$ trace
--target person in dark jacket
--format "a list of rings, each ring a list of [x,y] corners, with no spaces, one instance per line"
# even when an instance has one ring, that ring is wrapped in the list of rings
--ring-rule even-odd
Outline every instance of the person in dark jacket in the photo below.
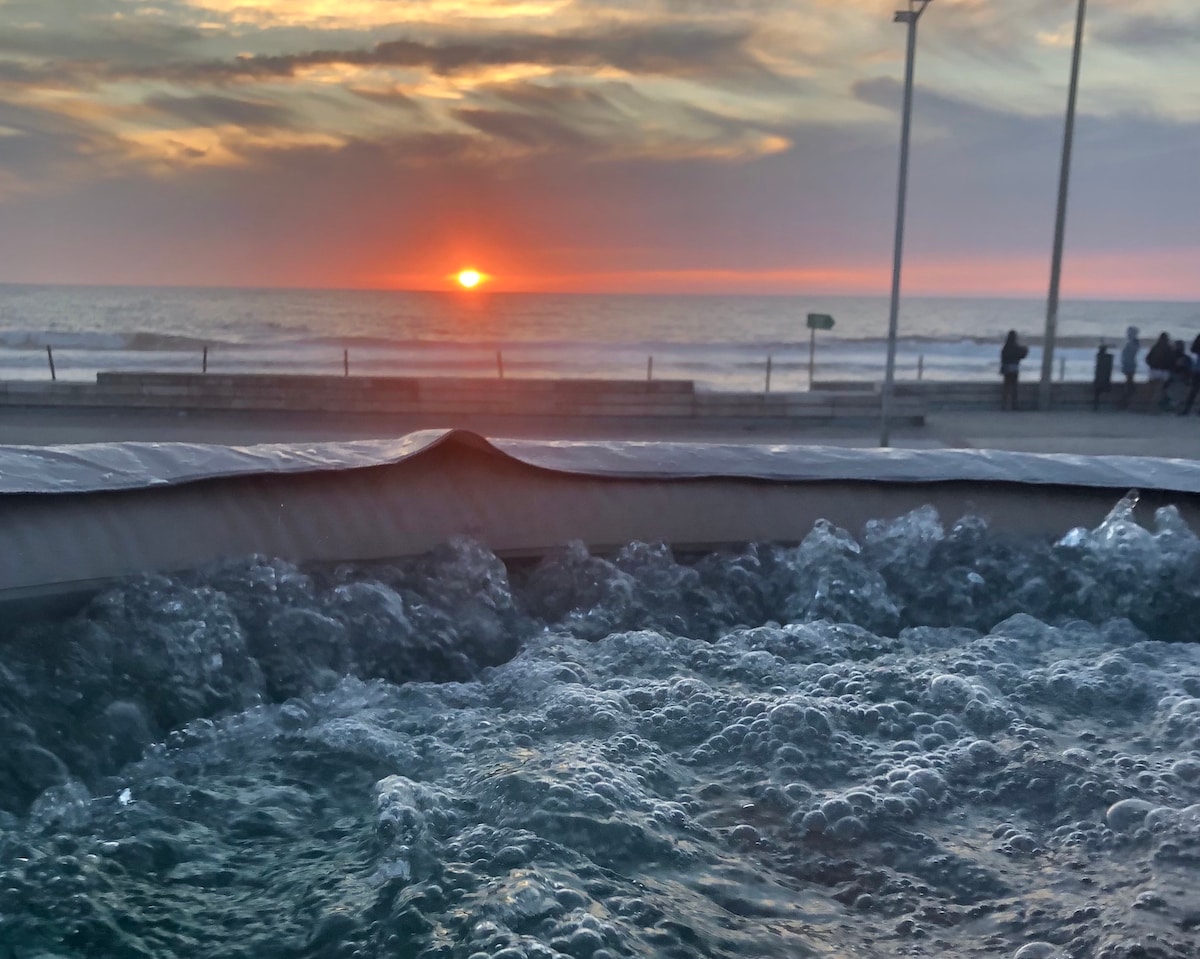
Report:
[[[1184,403],[1178,413],[1182,417],[1189,413],[1197,396],[1200,392],[1200,334],[1193,341],[1191,347],[1192,358],[1188,392]]]
[[[1028,354],[1028,348],[1018,342],[1016,330],[1009,330],[1001,350],[1000,367],[1002,379],[1001,409],[1017,410],[1017,390],[1020,363]]]
[[[1164,411],[1170,411],[1174,406],[1174,397],[1182,391],[1187,389],[1190,383],[1193,363],[1182,340],[1177,340],[1173,342],[1171,368],[1167,383],[1164,388],[1165,400],[1163,407]]]
[[[1169,402],[1167,388],[1175,361],[1175,353],[1168,333],[1163,332],[1148,351],[1145,360],[1149,369],[1148,378],[1152,389],[1150,400],[1161,410],[1166,408]]]

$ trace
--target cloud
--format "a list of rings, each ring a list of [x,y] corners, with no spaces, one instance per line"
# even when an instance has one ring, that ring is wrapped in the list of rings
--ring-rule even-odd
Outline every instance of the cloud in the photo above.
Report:
[[[186,97],[162,95],[147,98],[143,103],[149,108],[197,126],[218,126],[229,125],[251,129],[292,126],[294,118],[290,110],[271,103],[213,95],[201,95]]]
[[[0,278],[115,282],[385,284],[400,276],[441,276],[459,259],[476,258],[497,275],[585,278],[655,276],[665,282],[755,276],[773,284],[838,275],[857,285],[886,282],[893,225],[903,32],[876,0],[408,0],[9,0],[0,9]],[[1035,36],[1071,27],[1071,7],[1034,0],[936,0],[921,25],[906,259],[918,277],[960,268],[958,288],[1000,263],[1029,273],[995,288],[1043,285],[1058,168],[1068,51],[1038,46]],[[1194,250],[1200,202],[1190,158],[1200,154],[1200,125],[1185,122],[1196,72],[1184,44],[1196,18],[1191,0],[1145,0],[1135,10],[1091,9],[1068,222],[1068,283],[1072,256],[1121,263],[1120,250]]]
[[[690,157],[729,161],[744,160],[787,149],[790,142],[782,129],[772,124],[725,115],[685,102],[651,96],[630,81],[552,85],[534,81],[491,85],[474,89],[471,99],[475,106],[454,110],[454,118],[506,146],[529,152],[570,154],[573,162],[609,162],[632,157],[668,162]],[[492,162],[512,162],[511,150],[498,150],[492,156]]]
[[[85,14],[49,27],[40,19],[32,23],[6,23],[0,33],[0,52],[25,58],[98,64],[106,62],[120,64],[125,67],[147,66],[190,54],[205,37],[203,32],[184,24],[138,19],[96,19]]]
[[[493,137],[522,147],[536,149],[580,149],[588,146],[592,141],[588,136],[557,120],[518,112],[475,109],[462,109],[454,112],[454,116],[471,127]]]
[[[929,250],[948,251],[948,240],[981,252],[1007,252],[1049,244],[1061,155],[1063,116],[1029,116],[1014,114],[918,89],[914,105],[914,134],[911,157],[910,237]],[[1200,124],[1135,114],[1079,114],[1076,122],[1068,211],[1068,243],[1098,252],[1129,248],[1169,248],[1174,244],[1195,245],[1195,223],[1200,221],[1200,195],[1189,185],[1188,158],[1200,155]],[[881,79],[858,85],[856,95],[896,110],[898,128],[899,83]]]
[[[186,82],[214,82],[294,77],[304,69],[332,65],[392,68],[421,68],[443,76],[490,67],[517,64],[589,68],[610,67],[635,74],[714,78],[749,74],[766,76],[768,72],[747,48],[748,34],[695,27],[653,27],[622,27],[563,33],[516,34],[508,33],[484,34],[438,43],[407,39],[387,40],[363,49],[329,49],[279,55],[244,55],[225,60],[179,61],[128,72],[115,66],[109,75]]]
[[[45,104],[47,110],[89,115],[91,139],[102,140],[110,160],[94,165],[94,176],[107,177],[120,157],[160,174],[185,172],[191,165],[253,162],[260,153],[361,140],[414,141],[430,135],[461,146],[467,136],[476,137],[467,153],[478,157],[490,143],[494,161],[521,153],[594,149],[596,157],[636,154],[740,156],[780,149],[782,141],[771,133],[695,105],[712,85],[779,91],[781,82],[757,58],[747,30],[687,23],[603,24],[537,32],[425,27],[426,38],[391,38],[360,46],[330,46],[292,52],[263,52],[279,42],[271,30],[247,27],[246,52],[235,56],[194,56],[231,42],[228,36],[214,40],[203,26],[165,23],[169,5],[148,22],[121,20],[113,9],[98,23],[72,31],[61,14],[12,32],[7,42],[22,58],[0,65],[1,96]],[[496,78],[541,76],[540,89],[510,81],[507,89]],[[268,130],[289,130],[309,136],[262,136]],[[679,86],[648,91],[647,83],[674,81]],[[287,27],[286,43],[295,43],[299,34]],[[597,81],[598,76],[623,77],[623,81]]]
[[[1194,47],[1200,44],[1200,15],[1178,16],[1147,14],[1106,18],[1095,29],[1095,39],[1105,43],[1143,53],[1148,51]]]
[[[319,25],[329,29],[364,26],[385,27],[398,24],[473,20],[495,22],[514,21],[551,17],[569,7],[571,0],[401,0],[246,0],[175,0],[176,6],[201,12],[207,16],[223,16],[235,24],[251,24],[269,27],[292,25]]]
[[[0,170],[3,174],[0,195],[53,185],[61,178],[80,174],[86,167],[102,167],[112,156],[110,145],[102,133],[92,124],[57,112],[0,100]]]
[[[1061,127],[1061,117],[1031,117],[985,104],[943,94],[918,86],[914,92],[913,119],[918,136],[934,137],[939,136],[976,145],[981,142],[997,147],[1019,148],[1022,136],[1028,136],[1032,127],[1046,131]],[[859,101],[876,107],[895,117],[898,130],[903,93],[902,82],[890,77],[877,77],[858,81],[852,88],[853,96]]]
[[[353,286],[436,280],[461,262],[474,259],[498,277],[570,278],[574,288],[652,285],[685,289],[688,274],[707,290],[734,283],[735,273],[769,278],[775,289],[839,276],[854,289],[886,289],[895,206],[897,127],[797,126],[779,131],[794,143],[788,152],[721,164],[694,157],[672,161],[621,155],[597,164],[549,124],[517,129],[510,117],[489,117],[489,136],[531,137],[552,147],[497,165],[473,135],[432,134],[278,149],[264,143],[243,166],[198,168],[185,179],[144,180],[129,174],[102,184],[80,184],[67,196],[10,201],[0,227],[0,279],[42,278],[53,261],[59,280]],[[1047,118],[1010,117],[1000,147],[988,126],[988,111],[918,90],[917,128],[958,127],[957,136],[918,136],[913,145],[906,268],[929,289],[1029,291],[1045,286],[1061,128]],[[1157,250],[1177,265],[1171,249],[1193,248],[1200,208],[1190,159],[1200,147],[1198,131],[1164,121],[1081,117],[1068,222],[1066,281],[1069,287],[1086,261],[1125,265],[1111,270],[1112,281],[1134,290],[1148,257],[1121,257],[1119,250]]]

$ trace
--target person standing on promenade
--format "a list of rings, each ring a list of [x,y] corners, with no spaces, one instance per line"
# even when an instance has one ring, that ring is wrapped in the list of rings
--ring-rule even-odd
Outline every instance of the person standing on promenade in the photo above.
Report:
[[[1190,412],[1197,395],[1200,394],[1200,334],[1193,341],[1191,347],[1192,358],[1189,387],[1185,402],[1178,412],[1178,416],[1185,416]]]
[[[1160,410],[1165,408],[1168,402],[1167,388],[1174,359],[1169,333],[1163,332],[1148,351],[1145,361],[1149,369],[1148,378],[1151,388],[1148,401],[1154,403]]]
[[[1174,407],[1173,398],[1181,389],[1187,389],[1190,382],[1193,363],[1185,348],[1184,340],[1177,340],[1173,342],[1170,374],[1164,389],[1165,398],[1163,406],[1164,411],[1169,411]]]
[[[1028,355],[1028,347],[1020,344],[1015,330],[1010,330],[1002,347],[1000,359],[1000,369],[1003,380],[1002,384],[1001,407],[1002,411],[1008,409],[1017,410],[1017,391],[1020,362]]]
[[[1099,410],[1100,394],[1110,391],[1113,366],[1113,358],[1106,343],[1101,341],[1096,355],[1093,380],[1093,411]]]
[[[1125,385],[1124,390],[1117,404],[1119,409],[1127,409],[1131,406],[1135,390],[1135,378],[1137,367],[1137,360],[1140,347],[1138,337],[1140,332],[1137,326],[1128,326],[1126,333],[1126,339],[1120,354],[1120,369],[1125,378]]]

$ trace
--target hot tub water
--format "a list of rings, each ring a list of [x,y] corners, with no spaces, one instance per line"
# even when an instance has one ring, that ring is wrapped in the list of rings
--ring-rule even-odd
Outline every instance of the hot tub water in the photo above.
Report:
[[[23,959],[76,956],[443,957],[450,959],[648,956],[841,956],[1193,957],[1200,933],[1200,541],[1166,508],[1149,531],[1134,523],[1130,496],[1094,531],[1074,531],[1058,542],[1015,540],[971,517],[946,528],[930,508],[868,526],[859,536],[819,523],[803,543],[680,559],[664,547],[634,543],[612,558],[572,546],[534,566],[509,568],[477,544],[461,540],[410,564],[308,571],[259,557],[178,577],[141,577],[99,597],[76,619],[24,628],[5,638],[0,689],[0,955]]]

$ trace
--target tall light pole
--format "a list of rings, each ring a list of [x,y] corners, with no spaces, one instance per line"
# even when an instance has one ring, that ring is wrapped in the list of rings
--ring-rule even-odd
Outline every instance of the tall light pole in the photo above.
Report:
[[[1038,397],[1038,409],[1049,410],[1056,333],[1062,260],[1075,111],[1084,27],[1086,0],[1078,0],[1077,13],[1060,172],[1049,292],[1043,343],[1043,358]]]
[[[881,396],[881,447],[889,446],[890,418],[894,379],[905,211],[907,186],[907,177],[917,26],[920,17],[931,0],[908,0],[908,9],[894,13],[894,22],[905,23],[908,27],[907,36],[906,65],[901,134],[898,195],[895,233],[893,271],[885,373]]]

